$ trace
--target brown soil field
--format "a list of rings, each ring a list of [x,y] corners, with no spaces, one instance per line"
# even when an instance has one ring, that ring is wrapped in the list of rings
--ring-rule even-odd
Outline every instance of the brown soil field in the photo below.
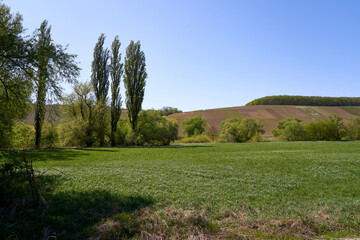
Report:
[[[215,134],[219,134],[221,130],[220,127],[220,123],[225,120],[230,118],[237,117],[241,118],[248,117],[252,117],[261,121],[264,126],[265,132],[264,137],[272,137],[272,130],[276,128],[278,122],[286,118],[293,117],[301,118],[304,123],[308,123],[314,121],[327,119],[331,115],[335,114],[341,116],[345,121],[360,117],[360,106],[342,107],[333,107],[299,106],[277,105],[256,105],[254,106],[241,106],[237,107],[213,109],[187,112],[173,114],[167,117],[176,120],[179,125],[179,136],[183,136],[181,124],[183,120],[193,116],[200,116],[207,121],[209,130]]]

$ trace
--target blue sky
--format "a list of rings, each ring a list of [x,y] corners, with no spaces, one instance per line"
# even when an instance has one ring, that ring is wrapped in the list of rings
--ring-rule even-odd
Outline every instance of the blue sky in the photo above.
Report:
[[[125,48],[131,40],[140,40],[146,57],[148,77],[143,105],[143,109],[158,108],[165,106],[177,107],[185,111],[224,107],[239,106],[259,97],[274,95],[360,96],[360,1],[354,0],[233,0],[204,0],[124,1],[108,0],[96,1],[74,0],[51,1],[47,0],[10,0],[2,2],[11,7],[12,12],[20,12],[24,18],[23,22],[29,34],[46,18],[51,26],[54,42],[64,45],[69,44],[68,52],[78,55],[78,60],[82,69],[79,81],[90,80],[93,49],[100,34],[106,34],[106,45],[110,47],[112,41],[117,34],[122,44],[121,51],[124,57]],[[67,93],[71,91],[70,86],[64,86]]]

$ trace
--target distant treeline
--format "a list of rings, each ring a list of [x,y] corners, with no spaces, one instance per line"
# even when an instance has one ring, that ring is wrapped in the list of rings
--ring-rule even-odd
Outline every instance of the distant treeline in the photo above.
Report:
[[[262,98],[256,99],[246,104],[246,106],[255,105],[293,105],[316,106],[360,106],[360,97],[330,97],[308,96],[298,96],[281,95],[277,96],[267,96]]]

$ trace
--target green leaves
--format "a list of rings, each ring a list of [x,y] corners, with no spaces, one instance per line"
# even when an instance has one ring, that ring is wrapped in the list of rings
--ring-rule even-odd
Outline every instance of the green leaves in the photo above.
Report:
[[[138,40],[135,44],[132,40],[126,50],[126,53],[124,69],[124,84],[126,91],[126,106],[128,110],[128,116],[133,130],[135,131],[138,119],[138,115],[141,109],[142,104],[144,97],[145,88],[147,75],[146,70],[145,56],[144,52],[140,50],[141,45]]]

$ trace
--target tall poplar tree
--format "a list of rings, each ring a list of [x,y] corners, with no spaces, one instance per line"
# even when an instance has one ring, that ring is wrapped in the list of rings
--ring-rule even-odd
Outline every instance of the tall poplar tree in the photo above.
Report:
[[[97,103],[98,107],[104,109],[104,114],[98,120],[99,125],[98,134],[99,134],[100,146],[104,146],[105,140],[104,141],[105,134],[106,104],[109,87],[109,63],[108,65],[109,57],[109,51],[106,47],[104,50],[105,35],[101,34],[95,46],[93,55],[92,70],[91,80],[96,98]]]
[[[133,131],[137,131],[136,130],[138,119],[139,112],[141,111],[142,101],[143,103],[146,82],[145,80],[147,77],[145,60],[145,56],[144,52],[140,50],[141,45],[138,40],[135,44],[132,40],[126,50],[126,54],[124,68],[124,84],[126,91],[126,105],[127,107],[129,120],[131,124]]]
[[[122,104],[120,92],[120,83],[123,71],[123,65],[121,62],[121,54],[119,53],[119,49],[121,45],[117,35],[112,44],[112,55],[110,59],[110,74],[112,79],[111,88],[112,99],[111,100],[111,134],[110,138],[112,147],[116,145],[115,137],[115,133],[117,129],[117,124],[119,120],[121,113],[121,104]]]
[[[44,20],[41,25],[40,28],[35,31],[34,44],[35,48],[34,65],[36,74],[34,79],[35,85],[36,102],[35,107],[35,144],[36,148],[40,147],[42,125],[44,121],[46,108],[45,110],[46,99],[47,95],[55,99],[60,99],[62,94],[62,89],[59,83],[65,80],[69,83],[76,83],[76,79],[79,74],[79,69],[75,62],[76,55],[71,55],[65,52],[66,50],[60,45],[54,43],[51,37],[51,26],[48,26],[48,22]]]

